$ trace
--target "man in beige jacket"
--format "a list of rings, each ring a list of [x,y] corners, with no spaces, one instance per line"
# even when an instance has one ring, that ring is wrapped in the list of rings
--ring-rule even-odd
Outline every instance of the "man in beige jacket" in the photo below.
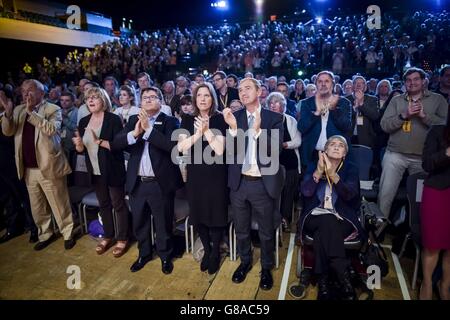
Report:
[[[19,179],[24,178],[29,192],[32,214],[39,231],[39,242],[35,245],[34,250],[41,250],[48,246],[56,238],[52,229],[51,214],[48,209],[49,204],[61,233],[64,238],[64,245],[66,249],[71,249],[75,244],[75,240],[72,236],[73,221],[66,180],[66,175],[72,172],[62,149],[59,132],[62,120],[61,108],[44,100],[45,91],[42,83],[33,79],[22,82],[22,93],[25,103],[13,108],[12,104],[6,104],[4,118],[1,124],[4,136],[14,136],[15,142],[15,158]]]

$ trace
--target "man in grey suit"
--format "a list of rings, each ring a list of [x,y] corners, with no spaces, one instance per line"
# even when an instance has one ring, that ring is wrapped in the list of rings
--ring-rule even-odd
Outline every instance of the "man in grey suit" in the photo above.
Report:
[[[227,155],[232,158],[229,167],[228,185],[231,191],[230,196],[237,239],[237,249],[241,259],[241,263],[234,273],[232,279],[236,283],[242,282],[252,267],[251,239],[250,234],[252,217],[258,224],[261,243],[261,272],[260,289],[269,290],[273,287],[273,279],[271,273],[274,263],[274,230],[281,217],[275,206],[280,196],[284,181],[283,170],[279,164],[279,155],[282,149],[283,129],[283,116],[262,108],[258,100],[262,90],[260,84],[256,79],[246,78],[239,83],[239,96],[246,108],[233,113],[226,107],[223,112],[225,120],[230,127],[227,137],[234,143],[233,147],[228,148],[230,140],[227,141]],[[248,132],[245,136],[245,143],[238,143],[243,141],[244,131]]]

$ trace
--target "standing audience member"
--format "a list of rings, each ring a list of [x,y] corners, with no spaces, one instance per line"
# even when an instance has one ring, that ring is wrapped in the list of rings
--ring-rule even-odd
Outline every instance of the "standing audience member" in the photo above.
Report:
[[[400,95],[393,98],[387,108],[381,120],[381,126],[384,131],[389,134],[388,146],[382,161],[382,173],[380,183],[380,190],[378,196],[378,204],[385,217],[389,218],[391,207],[406,168],[411,175],[422,171],[422,158],[423,147],[428,129],[433,125],[445,123],[448,111],[448,104],[441,95],[428,91],[425,86],[425,72],[417,68],[410,68],[405,73],[403,77],[406,85],[406,93]]]
[[[442,300],[450,300],[450,278],[450,217],[449,213],[450,203],[450,118],[448,115],[446,125],[439,125],[433,126],[427,135],[423,150],[423,169],[428,173],[428,177],[425,179],[421,205],[421,231],[423,251],[422,256],[423,280],[420,290],[420,300],[431,300],[432,296],[432,275],[439,259],[440,250],[444,250],[442,262],[443,274],[441,281],[439,283],[439,292]]]
[[[5,105],[5,114],[1,122],[3,134],[7,136],[14,136],[16,165],[19,179],[25,178],[30,200],[32,214],[39,231],[39,242],[35,245],[34,250],[42,250],[55,240],[55,235],[52,229],[51,214],[53,212],[58,227],[64,238],[64,245],[67,250],[72,248],[76,242],[72,234],[73,226],[72,212],[69,197],[66,176],[72,172],[59,142],[62,117],[61,109],[56,105],[48,103],[44,98],[44,87],[38,80],[30,79],[23,82],[22,87],[22,94],[25,98],[25,103],[14,108],[10,102]],[[51,212],[48,208],[47,201],[51,208]]]
[[[227,177],[227,168],[224,157],[225,139],[227,126],[221,113],[217,111],[218,103],[215,91],[211,83],[203,83],[194,91],[193,100],[194,111],[193,115],[187,115],[182,119],[181,128],[189,131],[189,136],[185,134],[179,134],[178,150],[184,154],[189,153],[191,161],[187,166],[187,180],[186,185],[189,203],[190,213],[189,217],[191,222],[197,230],[204,248],[204,255],[202,259],[200,269],[211,274],[217,273],[220,263],[220,242],[228,220],[228,200]],[[205,150],[212,155],[212,159],[204,159]],[[194,161],[201,158],[200,163]]]
[[[280,164],[284,166],[286,173],[285,183],[282,190],[280,211],[282,216],[282,224],[283,230],[289,232],[289,227],[292,217],[295,197],[298,190],[298,186],[301,170],[301,165],[300,161],[299,148],[301,144],[301,135],[297,128],[297,121],[293,117],[286,114],[286,101],[283,95],[277,92],[272,92],[267,99],[267,105],[269,110],[283,115],[283,127],[284,131],[283,142],[283,149],[280,155]]]
[[[119,101],[121,106],[113,112],[120,117],[124,126],[125,126],[128,121],[130,116],[139,114],[140,110],[136,105],[136,96],[135,91],[133,87],[126,85],[120,86],[119,95]]]
[[[182,180],[180,170],[171,160],[171,151],[177,144],[171,140],[172,132],[178,128],[179,124],[177,119],[167,115],[160,110],[163,99],[161,91],[155,87],[141,89],[141,113],[131,116],[123,131],[116,137],[113,143],[115,148],[125,149],[131,154],[128,162],[126,184],[126,190],[130,197],[130,203],[133,220],[133,230],[138,243],[139,255],[137,260],[132,264],[130,271],[136,272],[142,269],[152,258],[151,223],[151,215],[155,224],[156,244],[156,249],[161,260],[163,274],[170,274],[173,269],[172,257],[173,247],[172,234],[174,214],[174,201],[175,191],[182,186]]]
[[[351,123],[352,111],[350,102],[345,98],[332,94],[334,83],[334,75],[328,71],[323,71],[318,73],[316,78],[317,94],[314,96],[302,101],[300,120],[298,123],[298,128],[302,135],[301,155],[302,161],[302,165],[308,166],[310,162],[315,162],[317,157],[317,151],[323,151],[326,142],[329,137],[335,135],[339,135],[346,136],[351,128]]]
[[[227,108],[223,110],[224,118],[230,128],[228,133],[235,138],[245,130],[247,134],[245,146],[241,144],[239,150],[235,147],[231,155],[233,163],[229,165],[228,185],[231,189],[230,196],[237,239],[237,249],[241,259],[241,263],[232,276],[232,282],[239,283],[245,280],[247,274],[252,267],[251,237],[250,238],[251,224],[253,219],[258,223],[261,246],[261,268],[260,289],[269,290],[274,286],[271,271],[274,265],[274,230],[281,220],[275,204],[279,201],[284,182],[283,171],[279,164],[279,154],[282,150],[283,128],[282,123],[283,119],[281,115],[262,108],[258,98],[261,93],[261,87],[257,79],[251,78],[244,78],[239,85],[239,96],[246,108],[233,113]],[[268,154],[261,154],[261,146],[266,149]],[[265,156],[267,164],[261,162],[261,156]]]
[[[125,171],[124,156],[121,150],[114,149],[111,143],[116,135],[123,129],[121,118],[111,112],[111,104],[109,96],[105,90],[100,88],[90,88],[85,93],[85,99],[91,115],[81,118],[78,131],[72,140],[78,153],[84,152],[88,171],[91,175],[100,208],[104,231],[104,237],[97,245],[96,249],[97,254],[102,254],[108,250],[117,239],[117,243],[113,251],[113,255],[118,258],[125,253],[128,243],[128,223],[129,215],[125,200],[124,186],[125,182]],[[113,209],[115,213],[117,230],[114,229]]]

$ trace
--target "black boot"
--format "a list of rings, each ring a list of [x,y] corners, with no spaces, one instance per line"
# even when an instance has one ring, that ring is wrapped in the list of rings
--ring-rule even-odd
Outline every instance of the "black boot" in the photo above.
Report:
[[[340,275],[339,275],[338,279],[340,286],[341,296],[342,300],[356,300],[356,295],[353,286],[351,282],[351,277],[350,273],[347,269],[345,272]]]
[[[214,274],[218,271],[220,264],[220,243],[218,242],[213,242],[209,259],[208,273],[210,274]]]
[[[324,301],[331,300],[331,294],[329,286],[328,277],[328,275],[326,274],[321,274],[319,277],[318,284],[317,282],[318,288],[318,293],[317,300],[322,300]]]
[[[208,246],[207,244],[208,248],[204,247],[204,253],[200,266],[200,270],[203,272],[207,270],[208,270],[210,258],[210,253],[209,244]]]

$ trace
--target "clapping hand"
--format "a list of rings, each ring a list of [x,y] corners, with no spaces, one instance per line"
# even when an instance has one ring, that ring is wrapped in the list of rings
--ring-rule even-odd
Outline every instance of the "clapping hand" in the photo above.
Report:
[[[74,138],[73,136],[72,141],[76,148],[78,147],[79,148],[83,145],[82,140],[81,138],[78,130],[75,130],[74,133]]]
[[[237,129],[237,122],[235,117],[230,108],[225,108],[223,111],[223,115],[225,122],[229,125],[230,129],[234,129],[233,130]]]
[[[143,108],[138,115],[139,122],[141,126],[141,129],[144,131],[148,130],[150,128],[150,124],[149,124],[147,112],[146,112]]]
[[[13,104],[11,100],[12,99],[7,98],[4,92],[2,91],[0,91],[0,106],[4,109],[7,116],[10,116],[12,112],[13,108]]]

